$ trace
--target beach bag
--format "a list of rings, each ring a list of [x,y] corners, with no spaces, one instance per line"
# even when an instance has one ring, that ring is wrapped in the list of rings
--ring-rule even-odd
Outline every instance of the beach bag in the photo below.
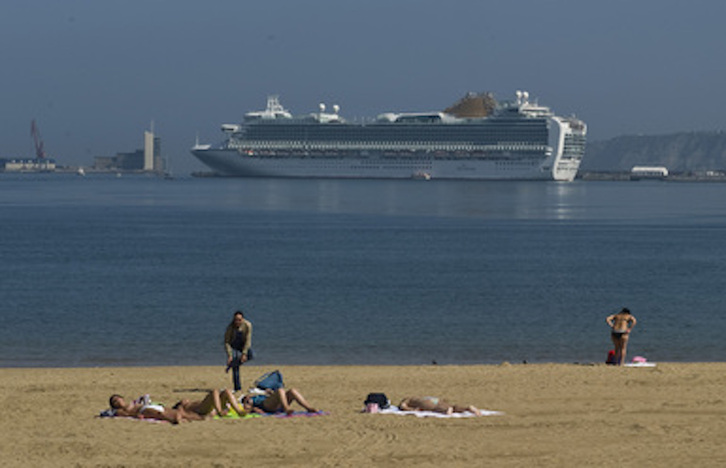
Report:
[[[615,350],[610,350],[608,353],[606,360],[606,364],[608,364],[612,365],[616,364],[615,359]]]
[[[390,401],[384,393],[369,393],[364,403],[367,408],[369,404],[377,404],[378,408],[383,409],[387,409],[390,405]]]
[[[284,387],[283,378],[279,370],[275,370],[265,374],[259,378],[254,382],[255,387],[265,390],[275,390]]]

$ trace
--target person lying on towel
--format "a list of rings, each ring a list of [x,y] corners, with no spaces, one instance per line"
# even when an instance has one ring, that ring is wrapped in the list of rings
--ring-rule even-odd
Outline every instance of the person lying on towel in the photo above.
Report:
[[[431,411],[444,414],[461,413],[469,411],[479,416],[481,414],[480,410],[475,407],[470,405],[466,406],[453,404],[443,399],[428,396],[426,397],[407,397],[402,400],[399,405],[399,409],[406,411]]]
[[[166,421],[176,424],[197,419],[192,415],[186,412],[183,408],[173,409],[166,408],[162,405],[157,403],[152,403],[147,395],[136,400],[127,403],[121,395],[115,394],[109,398],[109,403],[113,411],[114,416],[125,417],[130,417],[140,419],[148,419]]]
[[[189,415],[197,420],[207,419],[217,415],[221,417],[227,414],[231,407],[239,416],[243,416],[247,413],[238,404],[231,390],[227,389],[220,390],[214,389],[207,394],[204,399],[196,401],[191,401],[187,399],[182,399],[173,406],[173,409],[182,409]]]
[[[283,411],[288,414],[291,414],[295,411],[290,407],[291,403],[296,402],[302,406],[307,411],[313,413],[318,411],[311,406],[299,391],[294,388],[287,390],[280,388],[275,390],[267,390],[265,394],[252,395],[246,395],[242,401],[244,409],[247,413],[255,413],[260,414],[275,413]]]

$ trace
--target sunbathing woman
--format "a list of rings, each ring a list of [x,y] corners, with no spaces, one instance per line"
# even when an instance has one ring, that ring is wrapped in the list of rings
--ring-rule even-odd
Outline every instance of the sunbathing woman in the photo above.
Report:
[[[115,394],[110,397],[109,402],[111,407],[114,411],[116,416],[167,421],[173,424],[178,424],[184,421],[194,420],[194,416],[190,417],[183,409],[168,409],[159,404],[151,403],[147,396],[131,402],[127,403],[121,395]]]
[[[450,403],[445,400],[435,397],[405,397],[399,405],[399,409],[407,411],[431,411],[445,414],[460,413],[468,411],[477,415],[477,416],[481,415],[480,410],[473,406],[463,406]]]
[[[207,394],[204,399],[196,401],[191,401],[187,399],[182,399],[173,406],[174,409],[182,409],[194,419],[200,420],[209,418],[215,415],[224,416],[229,412],[228,405],[236,411],[241,417],[247,413],[238,404],[233,394],[228,388],[221,391],[214,389]]]
[[[619,313],[607,317],[606,320],[611,329],[611,339],[615,348],[615,364],[622,365],[625,361],[630,333],[637,322],[635,318],[627,308],[623,308]]]
[[[242,402],[245,410],[249,413],[254,412],[259,414],[272,413],[283,411],[290,415],[295,411],[289,406],[293,402],[297,402],[307,411],[313,413],[318,411],[310,405],[297,389],[293,388],[286,390],[281,388],[276,390],[267,390],[266,394],[258,395],[248,395],[243,398]]]

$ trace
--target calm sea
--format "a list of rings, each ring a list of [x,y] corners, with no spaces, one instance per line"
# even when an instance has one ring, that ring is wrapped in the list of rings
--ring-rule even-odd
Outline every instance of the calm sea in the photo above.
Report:
[[[253,344],[259,364],[388,364],[538,362],[602,362],[611,346],[605,317],[627,305],[639,321],[631,339],[630,355],[642,355],[653,361],[715,361],[726,357],[724,296],[726,289],[726,184],[653,182],[485,182],[350,180],[214,179],[161,179],[137,176],[5,175],[0,176],[0,366],[192,365],[223,364],[222,334],[235,309],[244,309],[255,327]]]

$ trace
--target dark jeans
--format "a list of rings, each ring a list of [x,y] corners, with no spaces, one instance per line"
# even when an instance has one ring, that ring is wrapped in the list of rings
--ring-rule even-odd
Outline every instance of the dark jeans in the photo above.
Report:
[[[235,350],[233,353],[233,360],[231,364],[232,372],[232,377],[234,389],[235,393],[236,392],[241,390],[240,371],[240,358],[242,354],[238,351]]]

